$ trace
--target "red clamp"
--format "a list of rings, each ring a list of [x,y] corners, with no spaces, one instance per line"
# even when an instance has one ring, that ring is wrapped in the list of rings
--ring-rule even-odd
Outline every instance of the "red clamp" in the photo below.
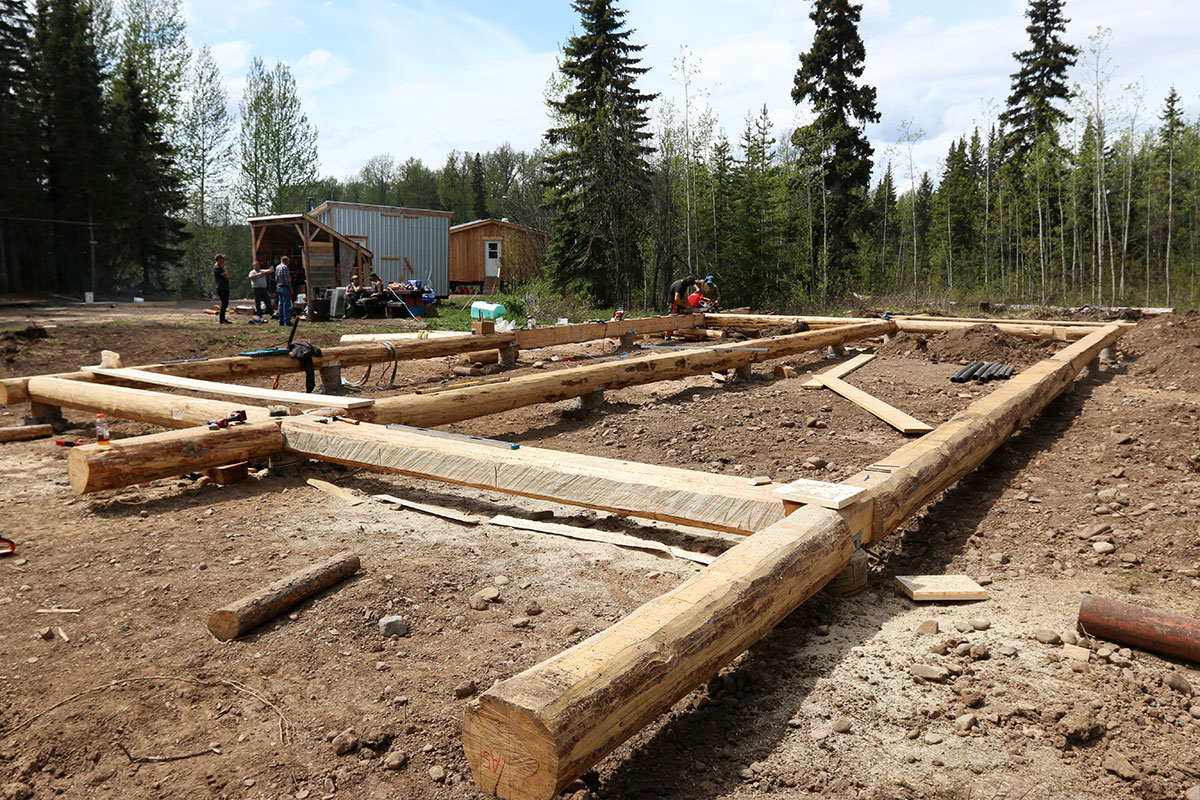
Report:
[[[10,555],[16,552],[15,542],[4,537],[0,537],[0,556]]]

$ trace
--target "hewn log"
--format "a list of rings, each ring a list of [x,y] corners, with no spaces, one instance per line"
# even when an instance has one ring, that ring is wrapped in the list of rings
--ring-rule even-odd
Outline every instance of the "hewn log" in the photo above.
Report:
[[[293,607],[300,602],[353,575],[360,569],[360,558],[352,552],[344,552],[322,562],[296,572],[232,603],[214,612],[208,619],[208,629],[220,640],[227,641],[238,637]]]
[[[209,420],[225,418],[236,410],[245,410],[249,421],[260,421],[270,418],[267,409],[238,402],[207,400],[140,389],[113,386],[49,377],[29,378],[29,395],[32,401],[97,413],[104,413],[108,416],[136,420],[172,428],[184,428],[206,424]]]
[[[983,324],[992,325],[1002,333],[1019,338],[1034,340],[1076,341],[1083,338],[1101,326],[1069,326],[1042,324],[976,322],[972,321],[946,321],[899,318],[895,320],[900,331],[908,333],[932,334],[968,328]]]
[[[529,349],[590,341],[607,338],[618,338],[627,333],[638,335],[696,328],[704,325],[704,314],[694,314],[685,316],[632,318],[603,322],[548,326],[511,332],[513,339],[519,349]],[[341,337],[341,343],[372,341],[407,341],[413,337],[413,333],[378,333],[374,334],[349,334]],[[446,335],[442,332],[427,332],[433,335]]]
[[[477,785],[504,798],[547,800],[737,655],[847,566],[857,539],[882,536],[996,449],[1020,422],[1028,420],[1061,392],[1087,361],[1121,331],[1113,328],[1098,332],[1030,371],[1039,376],[1012,392],[1010,383],[917,442],[884,459],[886,464],[904,464],[930,458],[914,481],[896,473],[867,483],[867,500],[839,511],[806,506],[727,551],[708,570],[663,596],[644,605],[611,628],[554,657],[496,685],[466,707],[463,745]],[[926,440],[941,442],[940,446],[914,450]]]
[[[1200,664],[1200,619],[1129,604],[1088,594],[1082,596],[1078,617],[1079,626],[1087,635],[1121,643]]]
[[[25,441],[34,439],[47,437],[53,435],[53,426],[49,424],[28,425],[0,428],[0,443]]]
[[[468,438],[457,439],[444,433],[389,429],[373,425],[321,424],[299,416],[282,421],[285,451],[304,457],[452,483],[636,516],[742,534],[761,529],[783,518],[783,504],[769,493],[776,485],[751,486],[742,478],[522,446],[516,450],[485,446]]]
[[[200,427],[114,440],[108,445],[88,445],[72,448],[68,454],[68,472],[72,488],[78,494],[125,486],[273,455],[283,451],[283,438],[277,420],[230,427],[216,431]]]
[[[894,323],[878,320],[866,323],[758,340],[717,345],[711,347],[674,351],[642,358],[608,361],[575,368],[513,378],[510,382],[472,387],[430,395],[408,395],[377,400],[373,407],[354,412],[353,416],[368,421],[430,427],[501,412],[533,404],[559,401],[588,395],[597,390],[610,390],[745,366],[752,363],[814,350],[839,342],[876,336],[895,331]]]

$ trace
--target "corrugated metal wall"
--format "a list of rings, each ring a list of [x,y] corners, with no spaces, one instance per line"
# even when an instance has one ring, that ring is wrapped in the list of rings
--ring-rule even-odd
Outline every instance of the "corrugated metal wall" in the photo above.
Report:
[[[419,279],[431,284],[439,296],[445,296],[449,289],[449,215],[444,213],[351,203],[329,202],[318,209],[317,219],[347,237],[367,236],[364,246],[374,254],[373,268],[385,282]],[[405,273],[405,257],[412,268],[412,273]]]

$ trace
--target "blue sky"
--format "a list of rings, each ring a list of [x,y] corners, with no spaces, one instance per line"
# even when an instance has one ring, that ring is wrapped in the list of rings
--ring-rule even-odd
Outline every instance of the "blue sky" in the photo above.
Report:
[[[577,21],[568,1],[513,0],[502,4],[480,0],[185,0],[191,43],[211,45],[236,106],[251,57],[286,61],[297,77],[305,110],[318,128],[322,173],[348,178],[372,155],[387,152],[401,161],[414,155],[433,168],[442,165],[449,150],[485,151],[507,140],[518,150],[535,148],[545,127],[544,92],[560,48]],[[919,168],[934,169],[953,139],[995,116],[1003,105],[1015,66],[1010,53],[1026,47],[1024,1],[1010,0],[864,0],[862,31],[867,50],[866,80],[877,87],[883,122],[868,129],[880,160],[908,161],[905,149],[897,145],[900,122],[910,120],[926,134],[914,152]],[[790,89],[799,53],[811,44],[810,3],[793,0],[639,0],[623,4],[636,43],[645,44],[643,89],[682,105],[682,88],[672,64],[685,47],[699,70],[692,83],[735,141],[747,115],[766,105],[778,132],[806,121],[805,110],[792,104]],[[1108,114],[1115,127],[1126,128],[1132,109],[1127,84],[1142,82],[1144,99],[1138,122],[1143,125],[1159,111],[1170,83],[1177,85],[1190,118],[1200,109],[1200,48],[1193,43],[1200,28],[1200,4],[1183,0],[1067,0],[1068,39],[1085,50],[1098,25],[1111,28]],[[1090,83],[1082,58],[1073,80]]]

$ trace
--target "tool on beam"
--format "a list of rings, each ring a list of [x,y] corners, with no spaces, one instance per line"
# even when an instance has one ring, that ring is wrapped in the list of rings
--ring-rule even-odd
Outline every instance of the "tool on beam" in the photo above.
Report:
[[[245,423],[247,420],[247,413],[243,410],[238,410],[233,412],[226,418],[211,420],[207,423],[210,430],[217,430],[225,428],[238,423]]]

